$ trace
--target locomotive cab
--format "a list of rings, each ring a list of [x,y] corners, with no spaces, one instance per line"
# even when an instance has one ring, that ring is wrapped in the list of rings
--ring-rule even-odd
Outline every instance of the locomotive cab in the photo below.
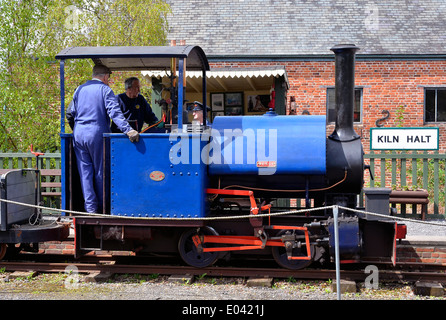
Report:
[[[154,203],[165,203],[165,199],[158,201],[159,195],[168,195],[160,189],[160,184],[145,186],[145,182],[157,180],[152,179],[160,169],[152,170],[146,166],[147,163],[164,155],[164,150],[173,143],[169,140],[170,132],[182,132],[184,114],[182,104],[178,106],[177,101],[184,101],[184,94],[185,62],[187,58],[187,70],[202,70],[204,79],[209,66],[205,55],[201,48],[196,46],[175,46],[173,47],[82,47],[68,48],[59,53],[55,58],[60,59],[61,87],[61,129],[62,173],[63,178],[61,207],[68,210],[84,212],[83,198],[80,186],[79,174],[76,165],[76,160],[72,144],[73,135],[65,132],[64,112],[65,108],[65,91],[64,84],[65,70],[64,66],[67,59],[91,59],[96,64],[102,64],[114,71],[127,70],[166,70],[170,69],[173,75],[171,79],[177,83],[176,87],[172,86],[170,103],[162,102],[165,109],[171,112],[172,123],[167,124],[164,130],[155,134],[141,134],[139,144],[132,144],[126,141],[124,134],[104,134],[104,194],[101,213],[115,215],[132,215],[136,213],[145,215],[149,207],[151,217],[153,212],[160,213]],[[124,191],[115,189],[121,184],[125,184],[129,190]],[[138,199],[130,206],[120,200]],[[135,172],[122,172],[126,167],[130,170],[138,168]],[[139,200],[141,204],[141,209],[133,207]],[[206,106],[206,90],[204,90],[203,102]],[[147,189],[157,191],[152,194],[146,194]],[[168,157],[163,159],[164,163],[170,162]],[[156,145],[148,147],[154,140]],[[115,177],[118,172],[123,174],[119,177]],[[142,195],[138,190],[145,190]],[[117,202],[123,205],[116,207]],[[115,171],[117,165],[120,169]],[[119,185],[114,182],[119,180]],[[178,76],[174,73],[178,70]],[[114,197],[123,197],[118,199]]]

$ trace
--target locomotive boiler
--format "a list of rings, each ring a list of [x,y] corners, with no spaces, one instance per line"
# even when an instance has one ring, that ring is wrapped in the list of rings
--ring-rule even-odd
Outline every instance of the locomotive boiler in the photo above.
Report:
[[[359,262],[375,258],[395,260],[395,240],[402,235],[397,224],[389,220],[371,219],[357,210],[358,198],[363,189],[364,161],[361,139],[354,131],[353,122],[355,54],[358,49],[355,45],[337,45],[331,49],[335,55],[336,119],[334,131],[327,136],[326,116],[314,115],[290,116],[278,115],[272,110],[261,116],[247,116],[215,117],[211,126],[205,125],[194,129],[193,123],[188,125],[184,110],[185,90],[185,70],[202,70],[202,106],[206,106],[206,75],[209,65],[203,50],[196,46],[160,47],[83,47],[65,49],[56,58],[61,60],[61,102],[65,101],[63,82],[65,59],[91,59],[114,70],[170,70],[175,85],[169,88],[171,107],[178,117],[161,131],[142,133],[138,143],[130,143],[123,134],[104,134],[104,193],[103,216],[91,216],[77,213],[74,219],[76,256],[95,250],[128,250],[144,254],[170,253],[179,255],[187,264],[197,267],[209,266],[221,258],[233,255],[272,256],[280,266],[292,269],[304,268],[314,262],[322,263],[332,261],[334,254],[334,223],[331,205],[343,206],[339,222],[341,262]],[[72,135],[64,131],[63,117],[61,122],[62,154],[62,208],[68,212],[83,211],[83,202],[72,144]],[[297,199],[304,199],[304,210],[287,211],[277,205],[277,199]],[[376,200],[385,211],[380,213],[389,214],[388,198]]]

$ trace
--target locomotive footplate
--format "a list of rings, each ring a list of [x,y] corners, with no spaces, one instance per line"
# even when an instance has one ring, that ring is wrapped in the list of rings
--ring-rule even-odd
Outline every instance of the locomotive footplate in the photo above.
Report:
[[[204,220],[182,219],[161,219],[143,218],[139,219],[137,218],[131,219],[129,218],[109,216],[111,217],[74,217],[75,225],[113,225],[136,226],[142,226],[153,227],[157,226],[182,227],[201,227],[205,225]]]
[[[75,258],[79,257],[91,251],[110,250],[117,248],[120,250],[136,251],[134,243],[140,241],[151,241],[153,238],[153,232],[167,228],[179,229],[192,228],[199,228],[205,225],[204,221],[200,220],[182,219],[176,219],[128,218],[117,216],[112,216],[108,217],[74,217],[73,222],[75,229]]]

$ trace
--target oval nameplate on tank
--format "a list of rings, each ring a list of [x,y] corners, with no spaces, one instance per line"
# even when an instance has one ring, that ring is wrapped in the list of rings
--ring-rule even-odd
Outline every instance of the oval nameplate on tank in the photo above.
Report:
[[[150,173],[150,179],[154,180],[155,181],[161,181],[165,178],[165,174],[163,172],[159,171],[154,171]]]

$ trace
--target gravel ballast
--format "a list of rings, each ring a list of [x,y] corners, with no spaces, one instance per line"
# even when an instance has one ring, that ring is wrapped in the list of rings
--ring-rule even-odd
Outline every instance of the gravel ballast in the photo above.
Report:
[[[331,281],[316,281],[288,279],[276,279],[271,287],[250,287],[246,285],[246,278],[218,278],[203,276],[195,278],[194,283],[182,283],[170,282],[167,276],[149,275],[116,275],[105,283],[88,283],[84,282],[85,275],[47,274],[41,274],[29,279],[25,278],[9,279],[9,273],[3,272],[0,276],[0,300],[186,300],[295,300],[335,300],[338,296],[333,292]],[[413,284],[380,283],[378,289],[366,289],[363,283],[357,283],[357,293],[343,293],[341,298],[349,300],[410,300],[433,299],[445,299],[442,297],[427,297],[414,295]]]

